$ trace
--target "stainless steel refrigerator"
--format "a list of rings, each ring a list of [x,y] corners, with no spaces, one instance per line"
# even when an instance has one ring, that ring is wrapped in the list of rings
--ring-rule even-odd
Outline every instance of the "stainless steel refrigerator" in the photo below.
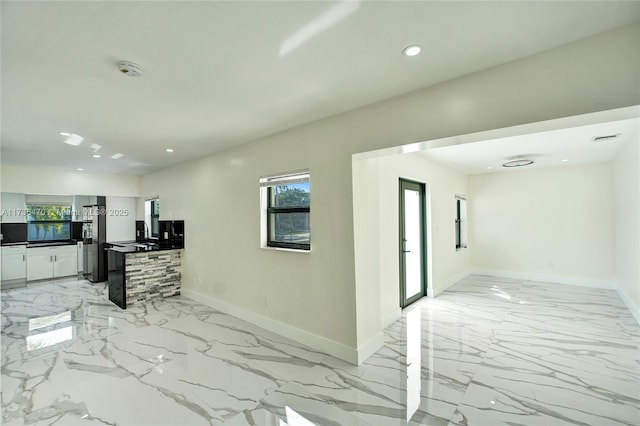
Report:
[[[106,209],[105,204],[96,204],[94,205],[83,206],[83,255],[84,260],[83,269],[83,274],[85,278],[92,282],[101,282],[107,280],[107,254],[105,250],[106,234]]]

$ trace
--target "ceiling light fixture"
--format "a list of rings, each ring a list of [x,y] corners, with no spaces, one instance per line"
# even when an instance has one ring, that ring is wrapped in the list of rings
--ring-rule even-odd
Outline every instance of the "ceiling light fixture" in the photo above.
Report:
[[[113,155],[112,154],[111,159],[118,159],[123,157],[124,155],[120,153],[117,153]]]
[[[600,136],[597,136],[593,138],[593,141],[597,143],[600,142],[610,141],[617,138],[622,134],[620,133],[618,133],[616,134]]]
[[[61,132],[63,131],[59,132],[58,131],[59,135],[64,136],[71,136],[71,133],[67,132]]]
[[[101,158],[101,155],[99,154],[93,154],[92,157],[95,158]]]
[[[504,167],[510,168],[517,167],[521,167],[530,165],[534,163],[534,160],[527,158],[523,156],[515,156],[513,157],[507,158],[505,162],[501,165]]]
[[[570,160],[566,159],[562,159],[561,162],[567,162]]]
[[[402,52],[405,56],[412,57],[417,55],[421,53],[422,48],[420,46],[416,45],[412,45],[405,47]]]
[[[68,135],[64,141],[64,143],[69,145],[76,146],[80,145],[84,140],[85,139],[81,136],[76,134],[68,134]]]
[[[76,168],[77,171],[82,171],[85,169],[81,168]]]
[[[488,166],[487,169],[487,170],[491,170],[492,168],[492,166]]]
[[[171,148],[167,148],[165,151],[169,153],[173,153],[175,151]]]

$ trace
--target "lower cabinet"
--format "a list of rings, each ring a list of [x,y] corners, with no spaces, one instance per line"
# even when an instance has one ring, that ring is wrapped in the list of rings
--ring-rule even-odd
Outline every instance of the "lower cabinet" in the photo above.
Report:
[[[1,258],[1,281],[7,281],[20,280],[24,281],[26,277],[26,248],[23,244],[22,246],[3,246],[1,249],[2,253]]]
[[[51,254],[49,248],[31,248],[27,250],[27,281],[50,278],[53,278],[53,254]]]
[[[77,247],[73,245],[62,246],[31,248],[27,248],[27,281],[55,278],[76,275],[78,270],[77,267]]]

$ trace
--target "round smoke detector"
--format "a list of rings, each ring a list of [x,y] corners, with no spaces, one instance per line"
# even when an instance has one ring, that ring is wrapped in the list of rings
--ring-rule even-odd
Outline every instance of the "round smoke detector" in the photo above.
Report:
[[[137,77],[141,76],[142,72],[141,66],[135,63],[128,61],[121,61],[117,63],[119,71],[124,74],[131,77]]]
[[[513,167],[521,167],[530,165],[534,163],[534,160],[531,159],[523,156],[517,156],[506,159],[506,161],[501,165],[504,167],[512,168]]]

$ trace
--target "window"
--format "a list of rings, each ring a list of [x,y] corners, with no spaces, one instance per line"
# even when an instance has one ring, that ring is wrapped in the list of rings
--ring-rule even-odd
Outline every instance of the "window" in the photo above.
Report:
[[[71,205],[27,205],[27,239],[31,242],[69,240],[71,236],[72,210]]]
[[[467,223],[466,200],[463,196],[456,196],[456,212],[455,227],[456,247],[456,251],[467,247]]]
[[[160,206],[160,199],[156,199],[151,201],[151,237],[159,237],[160,233],[159,228]]]
[[[150,237],[159,238],[160,234],[159,226],[160,208],[160,202],[159,198],[154,198],[152,199],[147,199],[145,202],[145,238]]]
[[[260,181],[263,192],[263,210],[266,216],[264,224],[263,237],[264,245],[271,247],[285,248],[303,250],[310,250],[310,176],[308,172],[301,172],[287,175],[277,176],[261,179]]]

